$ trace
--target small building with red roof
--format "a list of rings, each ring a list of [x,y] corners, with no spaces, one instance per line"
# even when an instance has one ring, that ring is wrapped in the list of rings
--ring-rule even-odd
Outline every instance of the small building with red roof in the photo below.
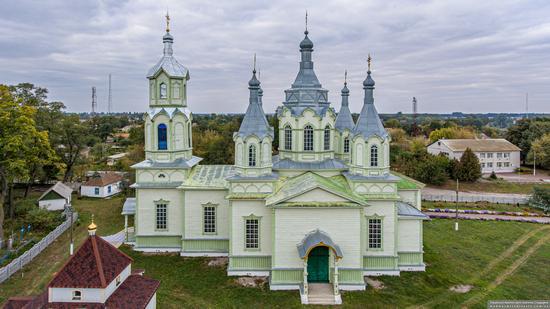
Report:
[[[51,308],[126,308],[147,309],[156,308],[156,292],[159,286],[159,281],[143,276],[143,270],[132,270],[132,259],[124,253],[102,238],[96,235],[97,226],[93,222],[88,226],[89,236],[84,243],[53,278],[43,294],[33,297],[11,297],[4,306],[4,309]]]

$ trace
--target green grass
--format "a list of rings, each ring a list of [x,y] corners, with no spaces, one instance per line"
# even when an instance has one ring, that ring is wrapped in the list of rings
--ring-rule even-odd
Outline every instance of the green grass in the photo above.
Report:
[[[428,308],[455,308],[475,295],[477,300],[470,305],[475,308],[484,308],[487,299],[545,299],[548,294],[547,284],[550,273],[547,262],[550,257],[550,242],[546,242],[537,250],[513,273],[495,288],[488,290],[488,286],[511,265],[522,257],[543,237],[549,233],[550,226],[515,222],[494,222],[460,221],[460,232],[453,231],[453,220],[432,220],[424,223],[424,245],[427,272],[403,272],[400,277],[383,276],[375,278],[384,283],[385,289],[375,290],[370,287],[361,292],[342,292],[344,308],[377,308],[419,306],[424,305]],[[128,246],[121,249],[135,259],[132,267],[146,269],[146,275],[162,281],[157,298],[159,308],[301,308],[298,291],[270,291],[268,286],[247,288],[236,285],[234,277],[227,277],[225,267],[208,267],[206,258],[183,258],[176,255],[150,255],[132,251]],[[43,290],[53,275],[67,258],[68,237],[66,233],[25,269],[23,278],[19,273],[0,286],[0,302],[6,301],[8,296],[37,294]],[[120,216],[121,198],[111,200],[75,200],[75,207],[81,212],[84,219],[77,229],[77,243],[81,243],[86,235],[86,226],[91,212],[95,214],[99,235],[111,234],[122,229],[124,219]],[[449,291],[449,287],[458,284],[471,284],[475,286],[471,293],[457,294]]]
[[[534,186],[539,186],[547,188],[550,188],[550,184],[517,183],[510,182],[501,180],[490,181],[482,180],[471,183],[463,182],[459,183],[459,190],[462,191],[490,192],[497,193],[506,193],[527,194],[531,194]],[[456,181],[450,180],[440,186],[429,185],[429,187],[441,189],[452,190],[456,190]]]
[[[505,211],[512,212],[528,212],[533,213],[544,214],[544,212],[537,208],[530,207],[527,205],[503,204],[492,203],[486,202],[477,202],[473,203],[458,203],[458,209],[479,210]],[[445,209],[443,208],[454,209],[456,207],[455,203],[450,202],[436,201],[422,201],[422,208],[438,208]]]

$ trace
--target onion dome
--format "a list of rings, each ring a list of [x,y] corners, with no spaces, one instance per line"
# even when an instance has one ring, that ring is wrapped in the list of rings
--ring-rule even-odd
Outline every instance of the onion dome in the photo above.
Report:
[[[300,42],[300,49],[313,49],[313,42],[309,39],[308,34],[309,33],[307,30],[303,33],[305,34],[305,38]]]

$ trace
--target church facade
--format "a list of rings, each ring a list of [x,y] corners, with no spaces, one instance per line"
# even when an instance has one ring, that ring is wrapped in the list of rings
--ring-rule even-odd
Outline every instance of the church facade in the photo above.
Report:
[[[353,120],[348,104],[349,91],[345,82],[341,94],[341,106],[338,114],[328,101],[328,90],[323,88],[314,71],[313,44],[306,31],[300,46],[301,59],[297,76],[290,88],[284,91],[285,101],[277,108],[279,149],[273,156],[274,129],[269,125],[263,110],[261,85],[254,70],[248,85],[249,103],[239,131],[234,133],[235,161],[233,165],[200,165],[201,159],[193,155],[192,114],[188,107],[187,86],[190,78],[189,71],[173,57],[173,38],[168,28],[163,38],[164,56],[149,72],[149,108],[145,114],[145,160],[133,166],[136,171],[134,224],[135,238],[134,249],[153,252],[174,251],[184,256],[229,256],[228,276],[268,275],[271,289],[299,289],[306,304],[308,287],[313,282],[330,283],[338,300],[340,290],[365,290],[364,275],[398,275],[402,271],[424,271],[422,222],[428,218],[420,212],[422,183],[390,171],[390,136],[384,128],[374,105],[374,83],[369,66],[363,85],[364,93],[363,106],[357,121]]]

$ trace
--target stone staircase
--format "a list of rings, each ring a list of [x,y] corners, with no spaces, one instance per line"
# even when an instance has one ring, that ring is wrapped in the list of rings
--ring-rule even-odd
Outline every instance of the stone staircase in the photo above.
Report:
[[[329,283],[309,283],[308,288],[308,294],[307,296],[308,300],[308,304],[323,305],[332,305],[341,304],[341,300],[340,295],[335,296],[334,293],[333,285]]]

